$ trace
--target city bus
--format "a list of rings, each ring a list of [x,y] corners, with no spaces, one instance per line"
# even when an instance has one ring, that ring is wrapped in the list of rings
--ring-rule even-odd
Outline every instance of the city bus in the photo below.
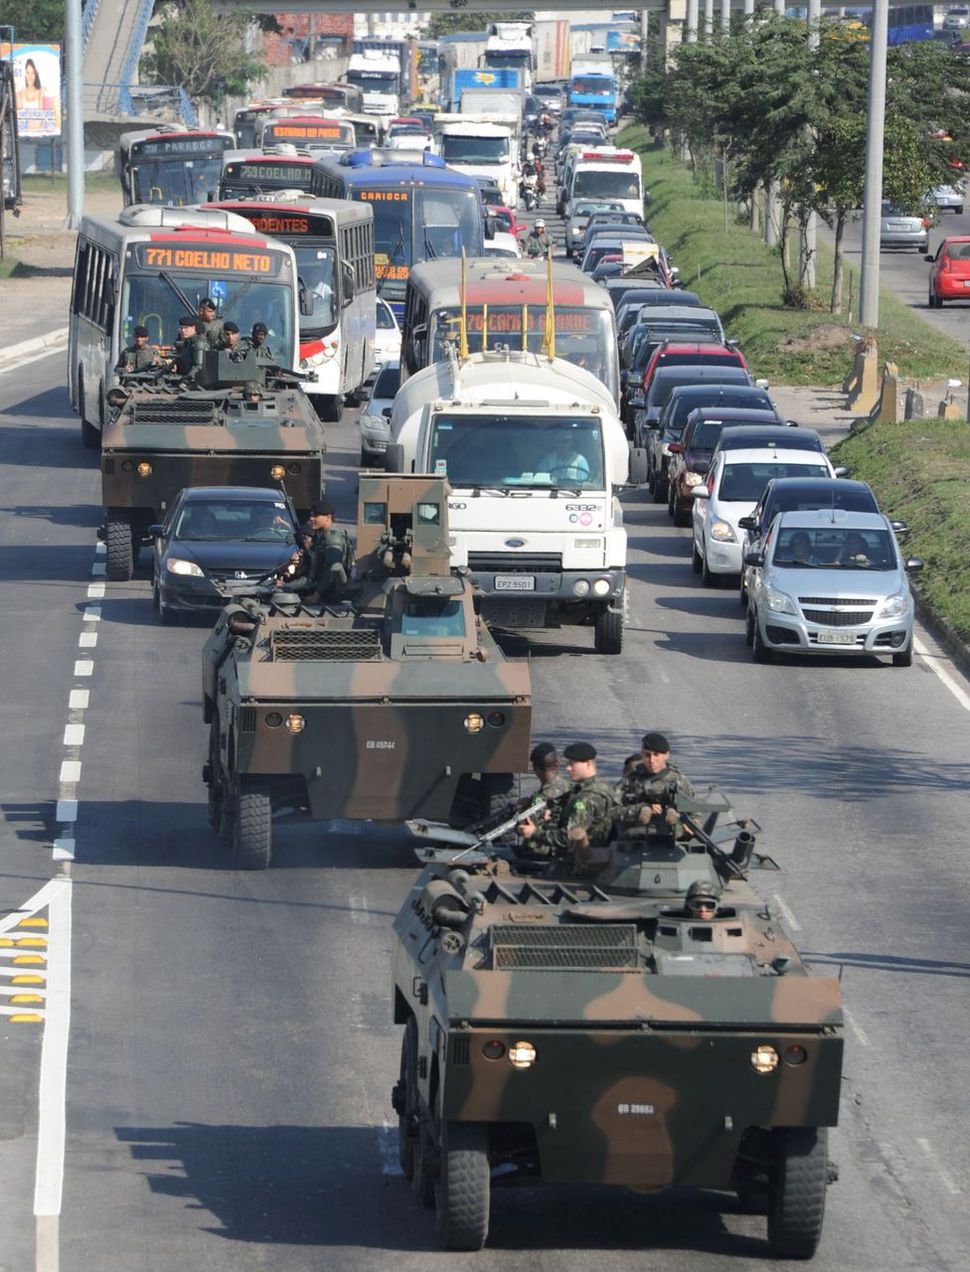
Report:
[[[304,114],[293,117],[277,117],[275,113],[263,117],[257,125],[257,145],[265,150],[282,145],[291,145],[305,151],[319,151],[348,150],[356,146],[355,128],[349,120]]]
[[[329,110],[341,109],[353,113],[363,112],[363,96],[359,88],[350,84],[328,83],[308,83],[287,87],[282,90],[284,96],[294,100],[309,99],[321,103]]]
[[[249,220],[257,232],[290,245],[295,253],[299,295],[299,370],[312,377],[303,387],[309,395],[319,399],[318,414],[335,422],[341,418],[344,396],[358,392],[373,371],[376,316],[373,213],[369,205],[344,200],[300,198],[272,203],[225,202],[216,206]]]
[[[216,302],[218,318],[234,320],[245,335],[260,320],[269,330],[267,343],[276,364],[296,369],[298,334],[298,292],[295,256],[290,246],[260,236],[249,221],[221,210],[139,206],[125,209],[113,220],[84,216],[78,233],[69,320],[68,382],[71,401],[81,418],[82,442],[89,447],[99,446],[108,390],[118,381],[114,369],[124,348],[131,343],[136,325],[148,327],[150,343],[164,351],[174,346],[180,316],[197,313],[199,302],[208,297]]]
[[[464,292],[468,352],[523,350],[540,352],[544,341],[548,287],[548,263],[544,260],[501,261],[488,258],[466,260]],[[556,356],[592,372],[619,404],[619,367],[614,312],[610,294],[570,263],[554,261],[552,268]],[[453,261],[428,261],[414,266],[408,278],[401,359],[401,382],[432,363],[445,360],[457,340],[462,311],[461,264]]]
[[[235,136],[237,148],[245,150],[256,147],[257,129],[262,118],[288,105],[284,99],[276,98],[253,103],[235,112],[233,120],[233,132]]]
[[[480,188],[473,178],[446,168],[439,157],[427,153],[411,158],[401,153],[366,150],[316,160],[313,193],[322,197],[368,202],[373,208],[377,291],[390,305],[399,321],[403,316],[407,278],[412,265],[423,260],[465,255],[482,256],[486,231]]]
[[[310,193],[314,178],[314,157],[307,154],[270,154],[248,151],[228,151],[224,158],[219,190],[219,199],[259,199],[274,191],[292,189]]]
[[[117,162],[124,204],[161,204],[178,206],[205,202],[217,196],[224,153],[235,145],[233,134],[221,131],[142,131],[125,132],[120,136]]]

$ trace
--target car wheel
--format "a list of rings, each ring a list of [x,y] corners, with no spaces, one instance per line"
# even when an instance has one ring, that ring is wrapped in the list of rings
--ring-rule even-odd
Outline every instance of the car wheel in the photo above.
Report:
[[[765,645],[761,633],[760,626],[756,614],[753,621],[752,646],[752,653],[753,661],[760,664],[766,664],[772,661],[772,650]]]
[[[749,605],[746,615],[745,632],[745,639],[746,643],[749,647],[753,645],[754,635],[756,624],[754,613]]]
[[[655,488],[655,478],[652,467],[650,466],[648,460],[648,468],[646,481],[646,485],[649,492],[653,493]]]
[[[695,539],[692,543],[692,566],[693,572],[698,574],[702,573],[703,561],[697,546]]]
[[[709,588],[716,588],[720,586],[720,578],[709,570],[706,554],[702,561],[701,574],[702,586]]]
[[[740,576],[739,589],[739,604],[743,607],[747,606],[748,602],[748,594],[745,579],[745,574],[743,569]]]
[[[905,650],[892,654],[893,667],[908,667],[912,666],[913,660],[913,649],[912,642]]]

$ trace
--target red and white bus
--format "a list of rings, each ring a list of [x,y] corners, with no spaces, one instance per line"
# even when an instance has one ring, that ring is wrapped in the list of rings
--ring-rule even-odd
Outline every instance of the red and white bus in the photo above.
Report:
[[[123,210],[115,221],[84,216],[78,235],[69,323],[68,380],[71,403],[81,416],[82,440],[86,446],[98,446],[106,411],[106,395],[117,379],[114,369],[125,346],[132,342],[135,325],[148,327],[150,343],[164,350],[175,344],[180,316],[197,313],[199,302],[208,297],[216,302],[218,318],[234,320],[245,335],[258,320],[268,326],[267,346],[278,365],[296,369],[298,330],[298,288],[295,254],[286,244],[261,236],[249,221],[222,210],[138,206]]]

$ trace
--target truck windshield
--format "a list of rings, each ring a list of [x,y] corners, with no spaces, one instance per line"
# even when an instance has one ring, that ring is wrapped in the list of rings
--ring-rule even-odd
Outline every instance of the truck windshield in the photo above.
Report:
[[[351,70],[347,72],[347,81],[365,92],[389,94],[396,96],[400,77],[395,73],[389,72],[361,71]]]
[[[508,162],[510,154],[509,141],[508,137],[494,137],[451,135],[445,134],[442,139],[442,158],[449,164],[503,164]]]
[[[575,77],[572,82],[572,91],[579,94],[610,97],[614,91],[613,83],[609,78],[600,76],[592,76],[590,77]]]
[[[604,459],[602,431],[598,420],[565,416],[555,417],[461,415],[442,413],[433,419],[428,471],[445,472],[452,487],[527,488],[539,489],[568,488],[603,490]]]
[[[607,170],[579,169],[575,175],[572,193],[573,197],[639,199],[641,195],[641,185],[639,175],[627,169],[620,168]]]

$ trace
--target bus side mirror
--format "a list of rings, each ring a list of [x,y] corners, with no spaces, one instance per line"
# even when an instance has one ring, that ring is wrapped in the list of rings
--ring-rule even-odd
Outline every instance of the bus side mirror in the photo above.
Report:
[[[494,218],[485,215],[484,220],[484,236],[486,240],[494,240],[495,234],[495,227]]]
[[[343,299],[342,304],[345,308],[354,298],[356,293],[354,276],[353,271],[351,266],[345,262],[343,268]]]

